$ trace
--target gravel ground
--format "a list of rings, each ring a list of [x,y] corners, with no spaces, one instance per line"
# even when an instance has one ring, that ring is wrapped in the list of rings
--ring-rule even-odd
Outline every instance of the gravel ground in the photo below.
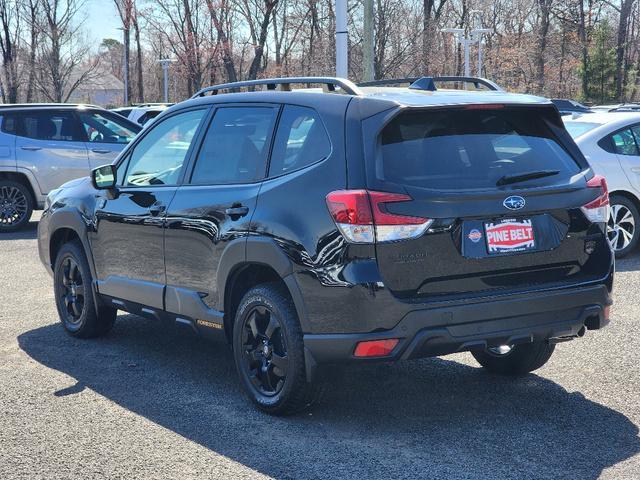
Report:
[[[83,341],[66,336],[57,322],[50,279],[37,258],[34,221],[28,230],[0,237],[0,479],[84,478],[301,478],[438,478],[511,478],[640,479],[640,380],[639,367],[640,255],[618,262],[613,323],[602,332],[590,332],[581,340],[559,345],[550,363],[534,374],[516,380],[490,375],[478,368],[469,353],[390,365],[369,366],[337,372],[322,401],[311,413],[289,418],[272,418],[259,413],[242,397],[229,350],[223,342],[206,342],[177,327],[154,328],[154,321],[122,314],[111,334],[104,339]]]

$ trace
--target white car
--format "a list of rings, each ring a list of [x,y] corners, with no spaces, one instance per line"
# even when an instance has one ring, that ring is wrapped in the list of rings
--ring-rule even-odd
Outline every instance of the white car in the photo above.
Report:
[[[609,187],[611,207],[608,228],[609,239],[617,257],[621,257],[632,251],[637,245],[640,234],[640,152],[640,113],[632,112],[598,112],[563,118],[566,127],[596,173],[605,176]]]
[[[144,126],[151,120],[157,116],[173,104],[144,104],[135,106],[118,108],[110,110],[121,115],[132,121]]]

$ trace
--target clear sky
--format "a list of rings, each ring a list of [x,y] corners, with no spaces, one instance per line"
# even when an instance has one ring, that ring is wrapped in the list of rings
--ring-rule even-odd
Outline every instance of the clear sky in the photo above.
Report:
[[[122,31],[116,29],[120,26],[120,22],[113,0],[87,0],[85,6],[84,12],[86,19],[84,27],[89,37],[95,41],[95,48],[99,45],[104,38],[113,38],[122,41]]]

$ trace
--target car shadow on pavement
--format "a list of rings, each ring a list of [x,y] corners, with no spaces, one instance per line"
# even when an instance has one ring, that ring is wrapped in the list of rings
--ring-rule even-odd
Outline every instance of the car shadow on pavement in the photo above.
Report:
[[[615,266],[616,272],[627,272],[636,271],[640,270],[640,253],[634,252],[621,259],[616,260],[616,264]]]
[[[37,238],[37,233],[38,221],[31,221],[19,230],[12,232],[4,233],[0,233],[0,240],[32,240]]]
[[[274,478],[525,478],[598,478],[604,469],[640,453],[639,429],[623,415],[535,374],[513,379],[491,375],[478,368],[443,359],[433,359],[330,370],[324,399],[312,412],[286,418],[271,417],[257,412],[242,396],[231,354],[224,340],[210,343],[174,326],[154,329],[154,321],[123,314],[110,334],[101,340],[72,339],[56,324],[26,332],[18,337],[21,349],[40,364],[73,377],[66,387],[50,392],[53,403],[88,388],[127,409],[235,461]]]

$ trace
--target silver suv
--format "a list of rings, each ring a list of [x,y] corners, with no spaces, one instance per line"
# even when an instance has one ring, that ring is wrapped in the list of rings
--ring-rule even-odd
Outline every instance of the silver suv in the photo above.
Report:
[[[139,125],[99,107],[84,105],[55,104],[0,105],[0,233],[18,229],[28,223],[33,209],[42,209],[47,194],[70,180],[88,176],[92,168],[112,162],[123,148],[130,142],[141,129]]]

